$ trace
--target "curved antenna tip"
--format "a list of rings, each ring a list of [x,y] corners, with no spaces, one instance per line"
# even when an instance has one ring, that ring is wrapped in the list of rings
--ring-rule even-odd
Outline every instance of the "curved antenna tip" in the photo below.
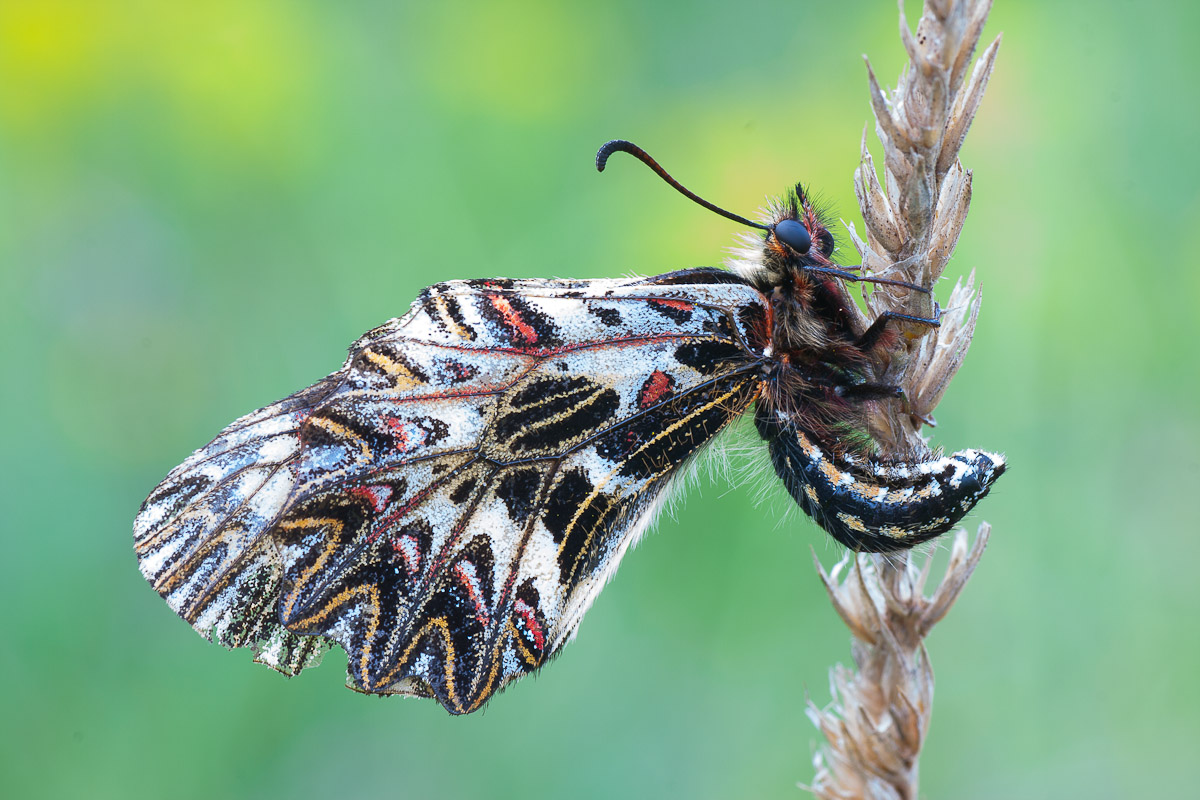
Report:
[[[607,142],[600,147],[596,155],[595,162],[596,167],[599,172],[603,172],[605,168],[608,158],[615,152],[621,151],[628,152],[639,149],[632,143],[626,140],[615,139]]]
[[[643,149],[626,140],[614,139],[604,144],[597,153],[596,164],[598,171],[603,171],[610,156],[615,152],[625,152],[640,160],[663,180],[682,194],[703,207],[728,219],[748,226],[772,232],[772,227],[751,221],[741,216],[725,210],[705,200],[689,190],[673,178]]]

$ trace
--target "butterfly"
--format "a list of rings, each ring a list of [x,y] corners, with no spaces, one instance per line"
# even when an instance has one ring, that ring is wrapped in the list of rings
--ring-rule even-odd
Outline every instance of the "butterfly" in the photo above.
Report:
[[[228,647],[253,647],[258,660],[290,676],[313,664],[335,643],[348,653],[348,687],[364,693],[433,697],[452,714],[472,713],[510,682],[536,670],[573,637],[586,610],[653,519],[673,478],[717,433],[751,409],[777,474],[800,507],[839,542],[859,552],[904,549],[948,531],[982,498],[1006,467],[1002,455],[973,450],[889,461],[878,454],[863,413],[873,403],[898,401],[899,389],[878,381],[880,357],[901,324],[937,326],[938,320],[886,313],[864,328],[847,311],[846,281],[865,280],[833,262],[830,227],[799,185],[772,208],[770,223],[756,223],[720,209],[686,190],[636,145],[617,139],[600,149],[598,168],[616,151],[636,156],[677,189],[714,212],[762,230],[754,264],[739,271],[694,267],[651,277],[614,280],[471,280],[440,283],[422,291],[407,314],[368,332],[352,345],[343,367],[308,388],[237,420],[168,474],[144,502],[133,526],[140,571],[169,605],[204,637]]]

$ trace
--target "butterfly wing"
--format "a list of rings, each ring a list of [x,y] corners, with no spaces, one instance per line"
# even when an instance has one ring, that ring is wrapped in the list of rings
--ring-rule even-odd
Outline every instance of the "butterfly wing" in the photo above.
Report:
[[[342,369],[310,389],[237,422],[173,472],[146,502],[134,528],[143,573],[176,610],[206,636],[229,646],[256,646],[260,659],[288,673],[302,669],[330,639],[348,651],[349,685],[363,692],[433,696],[454,714],[475,710],[503,685],[539,667],[572,636],[580,619],[627,549],[648,525],[664,489],[683,463],[750,404],[757,392],[766,327],[766,301],[755,289],[719,270],[689,270],[654,278],[623,281],[476,281],[439,284],[424,291],[409,314],[362,337]]]
[[[277,611],[280,567],[277,548],[270,536],[296,486],[295,461],[301,449],[300,429],[313,411],[342,385],[341,373],[335,373],[315,385],[235,421],[206,446],[175,468],[147,498],[134,522],[134,543],[142,573],[173,609],[192,624],[202,635],[227,647],[254,646],[259,659],[289,676],[317,663],[330,642],[319,637],[298,637],[279,624]]]

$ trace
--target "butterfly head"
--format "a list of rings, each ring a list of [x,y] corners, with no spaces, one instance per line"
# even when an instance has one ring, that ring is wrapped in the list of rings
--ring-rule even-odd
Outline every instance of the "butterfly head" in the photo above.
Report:
[[[776,285],[812,267],[836,268],[832,258],[836,243],[825,214],[813,205],[802,185],[798,184],[779,201],[773,203],[769,211],[771,221],[754,250],[760,251],[753,254],[760,267],[758,271],[768,284]]]

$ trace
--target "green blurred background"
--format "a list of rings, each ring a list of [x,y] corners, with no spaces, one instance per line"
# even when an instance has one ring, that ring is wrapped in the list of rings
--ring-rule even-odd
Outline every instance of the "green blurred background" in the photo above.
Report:
[[[798,797],[818,735],[803,714],[805,693],[827,703],[827,667],[848,658],[848,638],[812,571],[810,547],[829,565],[839,552],[794,512],[771,482],[702,479],[627,561],[560,659],[472,716],[452,719],[433,702],[365,698],[342,689],[344,655],[291,681],[198,638],[140,579],[131,549],[131,521],[142,499],[167,471],[232,419],[333,371],[358,333],[405,311],[421,286],[453,277],[618,276],[720,262],[737,227],[684,201],[627,158],[599,177],[591,164],[597,145],[618,135],[640,142],[697,192],[744,214],[799,177],[817,187],[845,220],[858,220],[851,179],[869,110],[861,52],[892,85],[902,60],[893,4],[788,2],[613,4],[219,1],[196,3],[5,0],[0,5],[0,340],[4,365],[2,458],[4,647],[0,772],[7,797]],[[995,524],[991,548],[961,601],[929,641],[938,678],[936,712],[921,766],[923,795],[938,798],[1194,796],[1200,739],[1196,486],[1200,480],[1197,341],[1200,105],[1195,102],[1200,14],[1192,2],[999,2],[984,37],[1005,33],[996,74],[963,156],[976,175],[973,210],[948,275],[977,269],[987,296],[972,354],[938,412],[937,444],[1006,450],[1013,467],[976,515]]]

